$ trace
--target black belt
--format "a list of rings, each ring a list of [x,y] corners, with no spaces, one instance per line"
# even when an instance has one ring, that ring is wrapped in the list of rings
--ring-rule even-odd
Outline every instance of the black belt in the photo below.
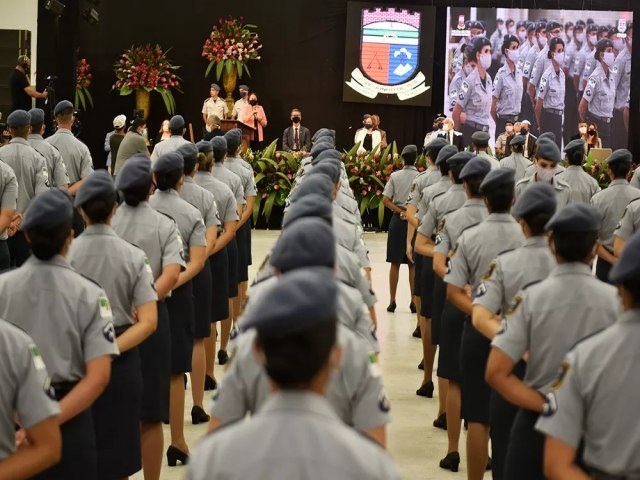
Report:
[[[562,116],[564,112],[563,110],[555,109],[547,109],[543,108],[543,112],[559,116]]]
[[[600,122],[607,123],[607,124],[611,122],[611,118],[602,117],[589,113],[588,112],[587,119],[592,119]]]
[[[467,120],[465,123],[466,126],[473,128],[480,131],[487,132],[489,131],[489,126],[487,125],[483,125],[470,121]]]
[[[51,385],[55,392],[56,399],[59,400],[63,399],[80,381],[75,381],[73,382],[56,382]]]
[[[514,123],[518,121],[519,114],[514,114],[516,115],[497,115],[497,118],[505,121],[509,121],[514,122]]]

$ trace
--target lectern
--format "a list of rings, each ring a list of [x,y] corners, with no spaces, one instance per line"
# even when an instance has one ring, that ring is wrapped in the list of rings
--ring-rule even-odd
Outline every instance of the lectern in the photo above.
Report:
[[[251,140],[255,131],[255,129],[249,125],[237,120],[228,120],[226,119],[221,121],[221,129],[225,132],[235,128],[239,128],[242,132],[242,141],[243,151],[249,148]]]

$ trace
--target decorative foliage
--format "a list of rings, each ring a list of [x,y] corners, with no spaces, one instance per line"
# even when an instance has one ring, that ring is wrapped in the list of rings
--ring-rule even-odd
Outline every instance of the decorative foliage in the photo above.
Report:
[[[75,97],[74,105],[76,110],[80,108],[87,111],[87,102],[92,109],[93,107],[93,99],[89,89],[92,79],[91,66],[87,61],[85,57],[77,61],[76,66],[76,74]]]
[[[601,188],[607,188],[611,180],[610,179],[607,172],[607,167],[605,162],[601,162],[596,159],[595,160],[590,152],[587,157],[587,160],[583,168],[590,175],[597,181]]]
[[[180,88],[182,79],[174,73],[181,67],[172,64],[167,55],[159,45],[152,46],[148,44],[143,46],[133,46],[125,51],[114,65],[114,70],[117,80],[113,86],[113,90],[119,90],[121,96],[129,95],[137,89],[143,89],[148,92],[156,91],[162,96],[168,113],[174,115],[176,108],[173,90],[183,93]]]
[[[238,75],[240,79],[245,71],[250,76],[247,62],[251,60],[260,60],[259,50],[263,47],[255,30],[258,26],[243,23],[244,17],[236,18],[229,16],[226,20],[220,18],[217,24],[212,27],[212,32],[204,43],[201,55],[209,60],[209,64],[205,73],[206,78],[215,64],[216,68],[215,77],[220,80],[224,67],[229,74],[233,67],[237,67]]]

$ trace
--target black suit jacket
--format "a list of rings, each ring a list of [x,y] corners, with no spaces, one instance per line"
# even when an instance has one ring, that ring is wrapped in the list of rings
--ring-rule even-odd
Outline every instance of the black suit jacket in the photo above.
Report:
[[[299,130],[299,149],[309,152],[311,148],[311,137],[310,130],[304,126],[300,125]],[[283,150],[288,151],[292,151],[294,147],[294,128],[291,126],[284,130],[283,136],[282,138]]]
[[[528,158],[532,160],[534,155],[536,143],[538,138],[530,133],[529,134],[525,147],[526,147],[526,151],[528,155]]]
[[[457,131],[453,131],[449,132],[438,132],[437,137],[443,138],[449,142],[450,142],[448,135],[453,135],[453,145],[457,147],[459,151],[464,150],[464,138],[462,133]]]

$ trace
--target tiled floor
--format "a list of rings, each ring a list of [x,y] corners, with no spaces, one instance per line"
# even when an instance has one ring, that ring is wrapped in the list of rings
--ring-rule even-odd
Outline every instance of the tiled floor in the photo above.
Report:
[[[388,396],[391,402],[393,418],[387,432],[389,450],[400,470],[403,478],[409,480],[420,480],[465,478],[464,436],[460,442],[462,460],[459,473],[455,474],[438,468],[438,462],[446,452],[446,432],[435,429],[431,425],[436,415],[438,403],[437,396],[433,399],[426,399],[415,395],[415,391],[420,385],[422,374],[417,368],[421,355],[421,341],[410,336],[415,326],[415,317],[410,314],[409,307],[410,300],[406,268],[402,268],[397,300],[398,308],[394,314],[387,313],[388,295],[388,267],[385,262],[386,246],[386,234],[365,234],[373,266],[373,286],[378,295],[377,313],[379,321],[378,336],[382,350],[380,360]],[[250,278],[280,233],[276,231],[253,231],[253,254],[254,266]],[[187,392],[185,416],[185,431],[189,445],[193,446],[205,432],[207,427],[191,425],[189,413],[191,408],[190,393]],[[168,468],[165,462],[162,474],[162,480],[184,479],[187,470],[182,467]],[[169,441],[169,429],[165,426],[165,443]],[[130,478],[140,480],[144,477],[141,472]],[[222,375],[221,367],[216,366],[218,376]],[[484,478],[490,478],[489,473]]]

